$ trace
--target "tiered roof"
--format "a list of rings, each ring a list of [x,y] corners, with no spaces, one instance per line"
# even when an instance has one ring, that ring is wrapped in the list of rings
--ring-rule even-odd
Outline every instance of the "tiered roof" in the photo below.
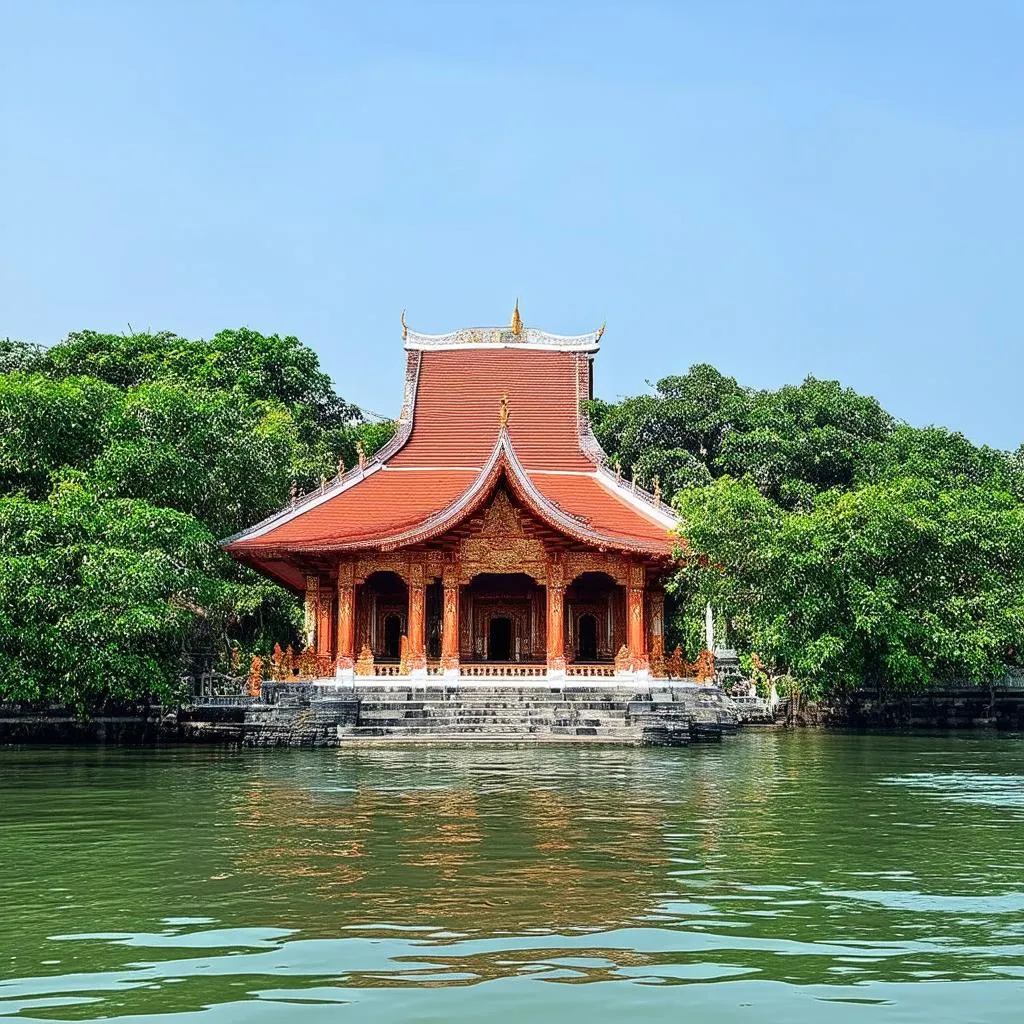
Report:
[[[435,539],[476,512],[502,481],[527,510],[558,533],[585,545],[661,558],[671,554],[676,519],[671,509],[650,495],[623,482],[607,468],[581,406],[590,393],[591,363],[604,329],[576,337],[550,335],[522,325],[516,306],[512,327],[471,329],[444,335],[425,335],[403,328],[407,360],[405,400],[394,439],[375,456],[299,502],[225,542],[227,552],[296,587],[302,575],[286,570],[290,555],[401,548]]]

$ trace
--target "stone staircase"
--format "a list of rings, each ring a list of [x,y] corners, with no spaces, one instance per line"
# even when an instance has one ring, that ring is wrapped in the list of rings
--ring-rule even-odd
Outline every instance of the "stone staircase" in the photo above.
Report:
[[[551,688],[503,686],[461,687],[453,690],[440,687],[360,690],[357,721],[337,727],[339,743],[366,741],[409,741],[564,742],[581,741],[636,744],[647,743],[679,745],[695,740],[714,740],[735,727],[735,717],[728,712],[717,690],[644,692],[623,688]]]

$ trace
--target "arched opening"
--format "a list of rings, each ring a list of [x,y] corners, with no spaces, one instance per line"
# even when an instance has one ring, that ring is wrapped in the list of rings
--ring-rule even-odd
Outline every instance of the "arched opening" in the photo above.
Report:
[[[357,603],[356,654],[363,645],[368,645],[377,661],[398,662],[401,651],[401,636],[407,631],[408,601],[408,588],[400,575],[390,571],[379,571],[371,574],[359,588]]]
[[[488,629],[487,657],[489,661],[510,661],[512,653],[512,621],[509,617],[500,616],[490,619]]]
[[[392,614],[385,615],[383,627],[383,657],[387,659],[396,659],[400,657],[401,643],[401,617],[397,614]]]
[[[545,590],[529,575],[522,573],[479,573],[461,590],[461,612],[460,660],[464,662],[498,661],[525,664],[542,662],[545,656]]]
[[[592,614],[588,613],[580,616],[577,625],[577,659],[582,662],[593,662],[597,660],[598,654],[598,637],[597,618]]]
[[[625,611],[624,588],[617,583],[613,577],[603,572],[592,571],[579,574],[567,587],[565,598],[568,615],[568,647],[577,661],[584,663],[611,662],[619,646],[624,642],[625,628]]]

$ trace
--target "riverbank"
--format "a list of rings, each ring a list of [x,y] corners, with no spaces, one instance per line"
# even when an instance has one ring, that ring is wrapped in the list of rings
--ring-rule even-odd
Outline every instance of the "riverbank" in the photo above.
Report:
[[[553,697],[513,701],[507,694],[499,703],[505,706],[482,709],[470,696],[461,704],[431,702],[424,693],[406,693],[363,706],[351,699],[275,701],[262,706],[247,702],[204,703],[177,709],[147,708],[82,718],[63,708],[0,707],[0,745],[41,744],[144,746],[193,743],[232,746],[319,747],[355,742],[464,741],[533,741],[681,745],[696,740],[717,739],[737,726],[734,720],[719,717],[717,705],[701,716],[681,702],[678,708],[660,701],[633,701],[630,694],[601,695],[599,700],[568,702]],[[1024,687],[962,688],[938,689],[902,697],[881,696],[875,691],[856,691],[842,703],[797,702],[796,708],[773,724],[748,725],[754,729],[789,728],[874,732],[968,730],[1024,731]],[[448,733],[430,733],[431,719]],[[476,731],[453,734],[456,723]],[[691,728],[702,717],[704,728]]]

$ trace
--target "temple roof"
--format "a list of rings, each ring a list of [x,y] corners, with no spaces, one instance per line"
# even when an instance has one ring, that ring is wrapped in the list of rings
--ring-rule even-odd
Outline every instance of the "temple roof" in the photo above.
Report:
[[[565,339],[517,325],[518,305],[512,327],[479,329],[438,336],[418,335],[402,327],[408,351],[405,400],[395,436],[376,456],[288,508],[225,542],[227,551],[252,564],[291,552],[325,552],[364,549],[391,550],[433,539],[473,514],[502,481],[533,515],[567,538],[607,550],[631,551],[663,559],[671,553],[676,517],[670,508],[643,491],[620,481],[607,467],[581,407],[590,392],[591,360],[602,332]]]

